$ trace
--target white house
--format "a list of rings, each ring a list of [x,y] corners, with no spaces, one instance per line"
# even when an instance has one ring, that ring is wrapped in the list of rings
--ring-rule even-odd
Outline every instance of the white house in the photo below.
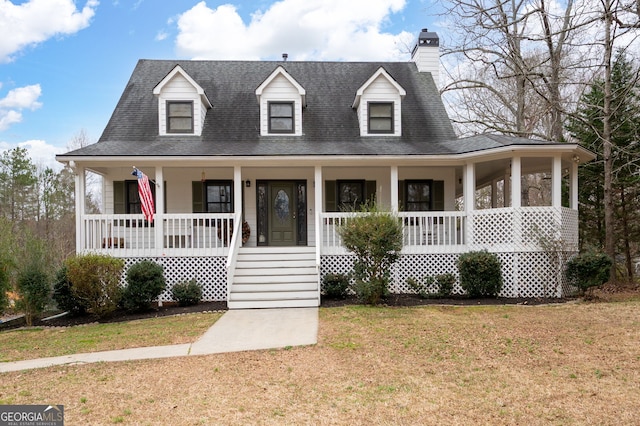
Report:
[[[98,143],[56,157],[76,171],[77,251],[106,253],[126,259],[127,267],[143,258],[162,263],[169,285],[194,277],[203,285],[205,300],[226,300],[229,308],[260,307],[318,306],[322,277],[329,272],[347,272],[354,258],[342,247],[335,227],[350,217],[344,210],[372,198],[404,218],[404,249],[393,274],[393,292],[409,291],[405,279],[455,271],[459,253],[482,249],[497,253],[502,263],[505,284],[501,295],[509,297],[561,296],[566,292],[555,255],[540,241],[545,238],[560,242],[564,252],[578,251],[578,162],[591,160],[594,156],[580,145],[493,135],[456,138],[436,86],[439,62],[437,34],[422,31],[410,62],[180,61],[140,59]],[[552,196],[548,206],[530,207],[521,205],[521,175],[545,171],[551,176]],[[156,214],[152,225],[143,220],[132,167],[140,169],[153,180]],[[103,214],[87,214],[83,203],[86,187],[85,170],[103,176]],[[476,190],[492,187],[492,209],[476,209]],[[456,209],[456,200],[462,197],[464,209]],[[570,188],[568,197],[561,192],[563,183]],[[162,300],[170,300],[170,292],[163,293]]]

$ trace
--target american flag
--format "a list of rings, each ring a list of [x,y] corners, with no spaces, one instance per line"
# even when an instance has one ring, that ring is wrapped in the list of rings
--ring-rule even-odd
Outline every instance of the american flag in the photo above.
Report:
[[[138,178],[138,191],[141,203],[141,209],[143,214],[145,218],[149,223],[153,222],[154,214],[154,206],[153,195],[151,190],[148,177],[144,173],[137,169],[133,169],[135,170],[131,173]]]

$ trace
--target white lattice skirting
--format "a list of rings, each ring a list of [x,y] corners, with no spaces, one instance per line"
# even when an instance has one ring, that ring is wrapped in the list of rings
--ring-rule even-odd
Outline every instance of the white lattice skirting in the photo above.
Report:
[[[172,301],[171,290],[175,284],[195,278],[198,283],[203,286],[203,301],[226,301],[227,293],[227,286],[226,257],[220,256],[216,257],[183,257],[125,258],[125,268],[122,280],[122,285],[125,282],[126,272],[130,266],[143,260],[149,260],[157,263],[163,266],[163,270],[167,286],[164,292],[160,295],[160,300],[164,302]]]
[[[504,285],[499,297],[517,298],[564,297],[571,293],[563,273],[564,267],[564,259],[568,258],[569,253],[551,254],[543,252],[523,252],[521,253],[496,253],[501,263]],[[451,253],[433,254],[403,255],[393,267],[390,291],[394,293],[413,293],[407,283],[407,278],[422,279],[428,276],[433,276],[446,273],[453,273],[457,279],[454,289],[454,294],[464,294],[459,284],[458,270],[456,264],[459,254]],[[321,260],[321,276],[331,273],[349,273],[353,268],[354,255],[346,256],[323,256]]]

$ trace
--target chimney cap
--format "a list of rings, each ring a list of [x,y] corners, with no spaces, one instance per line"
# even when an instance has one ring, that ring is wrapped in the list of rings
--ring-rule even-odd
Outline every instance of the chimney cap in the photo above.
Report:
[[[436,32],[429,32],[427,28],[423,28],[419,35],[418,40],[418,46],[439,46],[439,38]]]
[[[283,53],[282,56],[283,61],[287,61],[288,57],[288,53]]]

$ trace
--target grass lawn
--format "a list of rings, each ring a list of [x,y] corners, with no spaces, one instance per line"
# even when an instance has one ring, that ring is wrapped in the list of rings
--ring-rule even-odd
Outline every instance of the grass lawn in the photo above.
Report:
[[[612,303],[576,303],[548,306],[443,307],[390,308],[348,307],[320,309],[319,343],[315,346],[156,360],[55,367],[0,375],[0,404],[64,404],[66,425],[93,424],[170,425],[255,424],[364,424],[368,425],[467,424],[579,425],[590,424],[638,424],[640,409],[640,301]]]
[[[206,331],[223,314],[219,313],[202,313],[162,318],[157,318],[118,323],[92,324],[80,326],[59,328],[27,328],[0,332],[0,362],[4,362],[81,353],[140,347],[190,343],[194,341]]]

